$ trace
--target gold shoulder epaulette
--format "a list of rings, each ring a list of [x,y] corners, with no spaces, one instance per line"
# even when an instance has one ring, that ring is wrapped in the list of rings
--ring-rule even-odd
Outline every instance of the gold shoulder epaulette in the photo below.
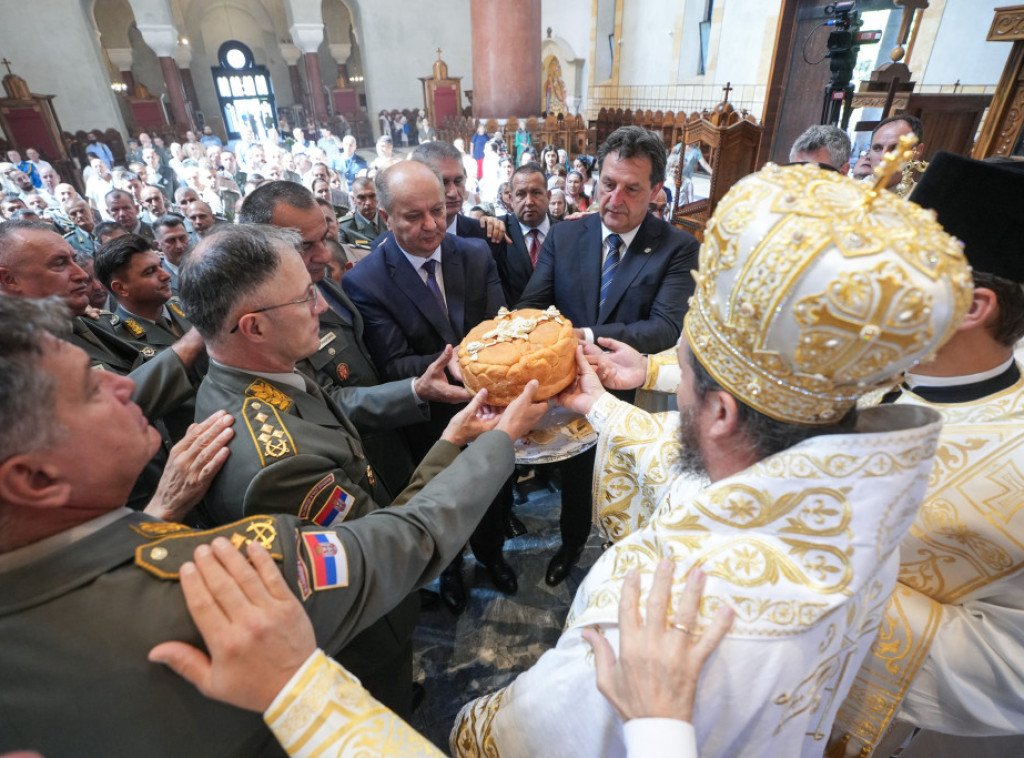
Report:
[[[274,405],[258,398],[250,397],[243,402],[243,413],[249,433],[255,445],[262,467],[284,457],[295,455],[294,443]]]
[[[193,559],[194,551],[198,546],[211,543],[216,537],[224,536],[241,552],[249,542],[256,541],[266,548],[275,560],[283,560],[282,542],[279,533],[280,528],[275,518],[270,516],[259,516],[245,519],[211,530],[176,529],[170,533],[136,548],[135,557],[136,565],[159,578],[177,580],[182,564]],[[141,524],[139,530],[162,526]]]
[[[292,404],[291,398],[279,389],[262,379],[255,379],[246,389],[246,395],[253,398],[263,401],[282,411],[286,411]]]
[[[177,297],[172,297],[166,304],[168,308],[174,312],[178,317],[186,318],[186,314],[182,308],[180,302]]]

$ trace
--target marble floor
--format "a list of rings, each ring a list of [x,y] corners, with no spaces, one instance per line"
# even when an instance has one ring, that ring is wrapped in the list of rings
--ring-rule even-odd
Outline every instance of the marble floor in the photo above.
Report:
[[[494,589],[484,568],[467,551],[462,573],[471,599],[465,612],[456,618],[439,601],[423,609],[414,638],[414,679],[423,685],[427,694],[411,718],[411,724],[447,754],[448,736],[458,710],[471,699],[503,687],[556,643],[573,597],[586,572],[601,553],[601,542],[594,532],[577,567],[566,581],[553,589],[543,581],[547,564],[559,545],[559,494],[531,479],[520,485],[529,498],[514,511],[529,529],[528,534],[506,541],[504,554],[517,573],[519,592],[508,598]],[[437,590],[436,582],[427,589]]]

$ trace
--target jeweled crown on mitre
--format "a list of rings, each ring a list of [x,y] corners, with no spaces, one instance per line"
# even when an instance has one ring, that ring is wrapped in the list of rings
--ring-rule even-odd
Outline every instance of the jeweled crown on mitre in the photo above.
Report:
[[[972,277],[960,243],[942,230],[933,213],[882,189],[846,177],[810,164],[781,167],[771,164],[739,181],[720,201],[706,228],[696,279],[696,289],[683,327],[692,352],[713,377],[740,401],[777,420],[806,425],[831,425],[844,416],[864,393],[892,385],[905,370],[933,354],[953,334],[972,301]]]

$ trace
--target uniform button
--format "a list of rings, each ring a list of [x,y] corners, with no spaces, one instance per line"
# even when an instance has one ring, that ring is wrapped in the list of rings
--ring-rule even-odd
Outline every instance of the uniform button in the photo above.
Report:
[[[334,356],[336,353],[336,349],[333,347],[332,347],[328,349],[328,351],[329,355]]]

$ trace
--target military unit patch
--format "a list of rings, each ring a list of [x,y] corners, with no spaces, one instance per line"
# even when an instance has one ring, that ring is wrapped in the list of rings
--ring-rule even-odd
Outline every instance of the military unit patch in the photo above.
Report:
[[[305,564],[302,559],[302,539],[300,530],[296,530],[295,534],[296,540],[297,585],[303,602],[312,594],[309,578],[309,573]]]
[[[355,503],[355,497],[339,486],[335,486],[328,497],[325,505],[310,519],[319,526],[329,526],[336,522],[342,521]]]
[[[348,574],[347,555],[338,535],[332,531],[319,532],[303,531],[301,535],[312,571],[313,590],[324,590],[348,586]]]
[[[326,475],[311,488],[304,498],[299,509],[298,516],[303,519],[308,519],[313,504],[321,493],[330,486],[335,483],[335,475],[332,473]]]

